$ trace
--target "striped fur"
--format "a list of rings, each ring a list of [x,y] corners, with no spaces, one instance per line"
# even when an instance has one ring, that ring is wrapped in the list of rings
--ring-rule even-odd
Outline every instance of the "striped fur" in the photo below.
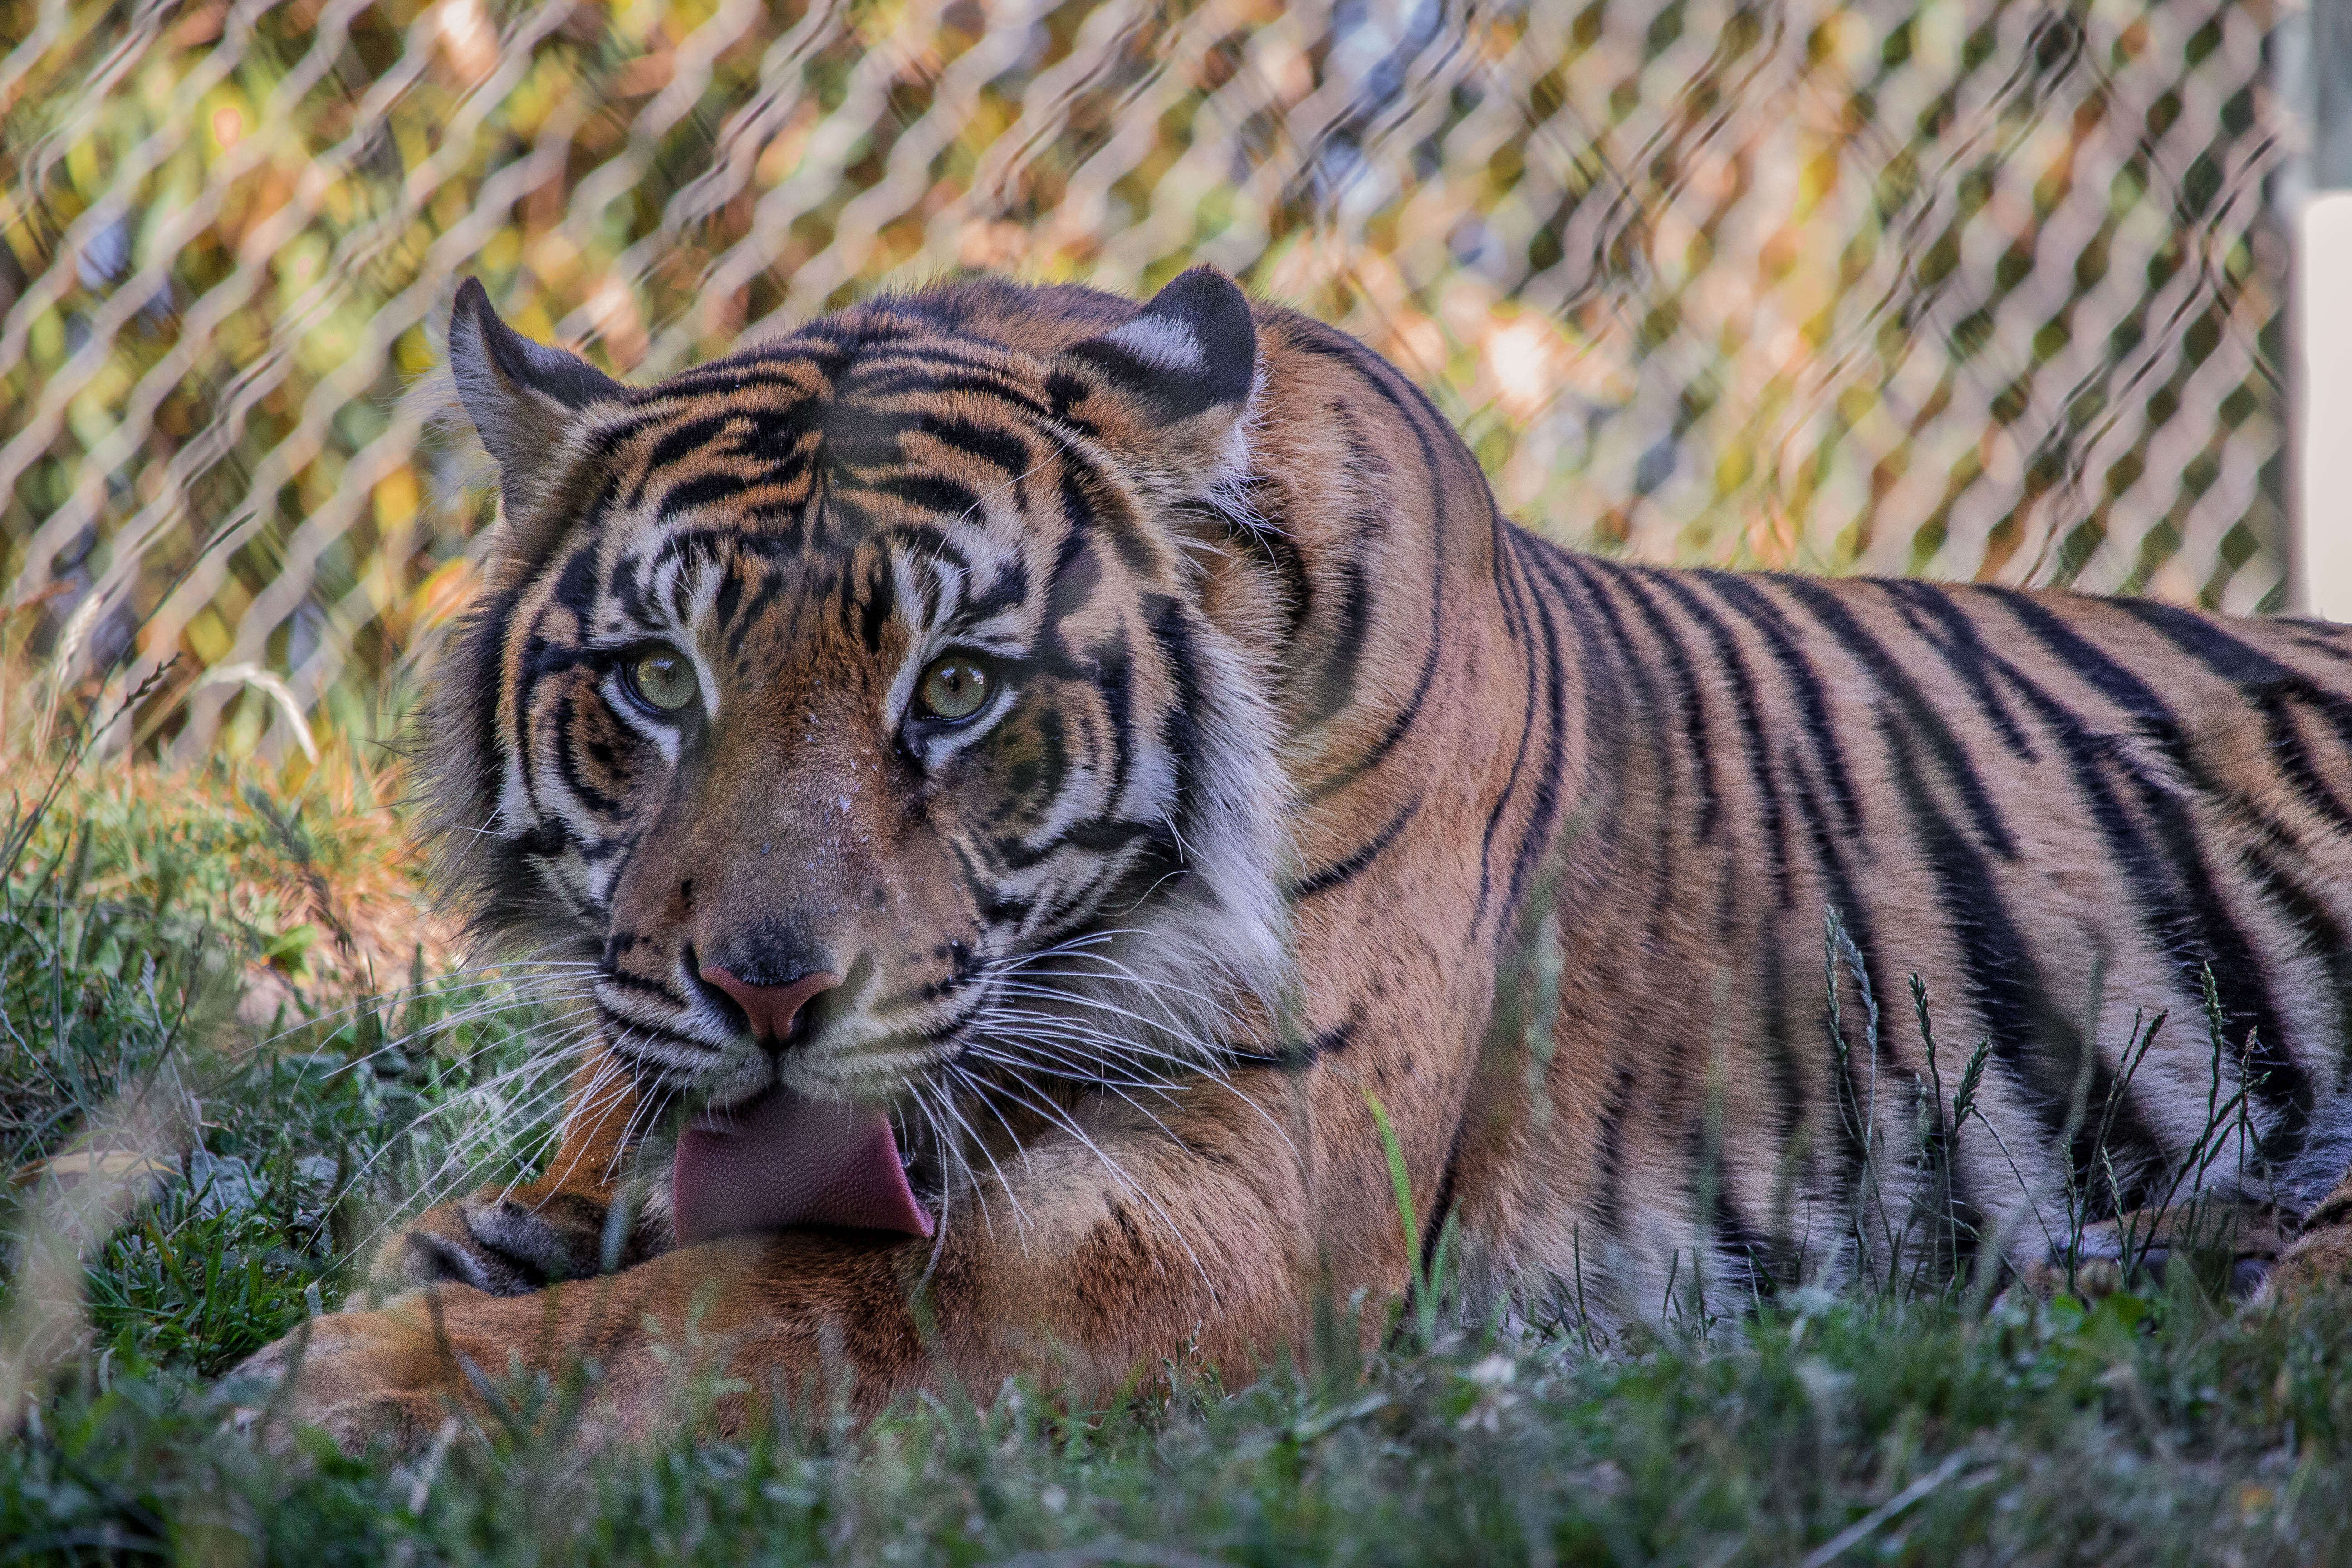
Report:
[[[457,1348],[491,1365],[594,1344],[614,1426],[643,1427],[666,1364],[635,1323],[679,1324],[697,1289],[719,1282],[700,1328],[753,1389],[845,1362],[867,1409],[946,1368],[970,1388],[1025,1370],[1100,1388],[1188,1341],[1238,1369],[1305,1334],[1321,1291],[1400,1290],[1410,1271],[1370,1100],[1392,1118],[1428,1232],[1451,1217],[1475,1284],[1623,1320],[1675,1312],[1682,1289],[1735,1299],[1978,1257],[2023,1268],[2088,1220],[2197,1195],[2302,1214],[2336,1186],[2352,1141],[2343,1086],[2352,1001],[2352,636],[2317,623],[2230,621],[2158,605],[2000,589],[1652,570],[1567,552],[1507,522],[1459,437],[1401,374],[1347,336],[1192,272],[1150,304],[982,280],[863,305],[649,390],[625,389],[506,331],[472,289],[452,331],[461,393],[500,464],[509,512],[497,580],[444,668],[431,765],[448,878],[488,937],[595,959],[604,1030],[578,1079],[571,1140],[546,1182],[429,1215],[401,1253]],[[760,1089],[769,1064],[688,976],[711,956],[778,973],[835,963],[853,982],[777,1069],[796,1089],[889,1100],[942,1228],[936,1245],[810,1231],[672,1248],[656,1188],[614,1287],[547,1282],[590,1269],[620,1170],[656,1169],[668,1106]],[[429,1434],[442,1396],[469,1399],[412,1305],[333,1321],[302,1406],[352,1437]],[[1001,707],[953,733],[907,720],[915,674],[951,646],[1001,658]],[[655,639],[691,648],[713,710],[697,728],[665,728],[619,689],[616,660]],[[1903,980],[1917,974],[1940,1051],[1930,1060]],[[1966,1062],[1983,1041],[1971,1119],[1953,1122]]]

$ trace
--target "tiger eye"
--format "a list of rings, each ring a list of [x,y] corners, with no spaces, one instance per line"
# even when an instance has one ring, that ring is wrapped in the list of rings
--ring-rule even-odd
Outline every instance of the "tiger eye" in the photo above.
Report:
[[[919,689],[920,703],[929,715],[950,721],[969,719],[985,704],[992,689],[989,672],[969,657],[950,655],[934,661],[924,672]]]
[[[675,648],[664,647],[646,651],[636,662],[631,672],[636,691],[653,707],[670,712],[683,710],[694,702],[698,694],[698,684],[693,666],[684,654]]]

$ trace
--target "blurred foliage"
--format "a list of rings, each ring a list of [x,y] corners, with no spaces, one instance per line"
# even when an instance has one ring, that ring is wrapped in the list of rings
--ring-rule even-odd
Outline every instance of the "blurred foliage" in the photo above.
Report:
[[[1202,258],[1360,334],[1434,391],[1519,515],[1564,540],[1647,557],[2072,583],[2247,609],[2273,605],[2282,586],[2280,249],[2263,191],[2285,146],[2264,77],[2270,0],[1907,0],[1848,7],[1706,0],[1192,0],[1166,5],[1114,0],[0,0],[0,563],[82,700],[110,700],[168,672],[110,743],[292,755],[302,728],[388,733],[420,638],[461,600],[488,503],[427,417],[453,279],[476,272],[522,331],[577,344],[614,373],[654,377],[857,296],[971,266],[1140,291]]]
[[[110,858],[110,826],[73,820],[74,808],[105,795],[61,796],[57,834],[35,833],[0,879],[0,1308],[22,1317],[24,1291],[44,1289],[38,1271],[19,1267],[47,1208],[102,1168],[152,1177],[147,1202],[134,1190],[127,1224],[92,1242],[84,1288],[93,1343],[140,1362],[171,1361],[214,1373],[287,1331],[315,1305],[337,1303],[392,1215],[484,1181],[523,1176],[545,1155],[562,1085],[529,1066],[553,1037],[548,1004],[521,998],[491,976],[425,968],[422,949],[382,992],[361,995],[287,923],[307,911],[272,907],[266,888],[223,900],[193,871],[225,859],[205,847],[253,831],[199,792],[159,795],[142,806],[171,832],[143,847],[147,876]],[[33,1303],[69,1335],[82,1312],[70,1299]],[[0,1345],[0,1363],[25,1350]]]
[[[413,857],[401,852],[397,769],[369,763],[342,737],[275,769],[216,760],[189,771],[89,759],[93,725],[47,730],[44,679],[0,658],[0,689],[23,696],[0,714],[0,1394],[27,1367],[81,1353],[215,1373],[345,1293],[392,1216],[479,1182],[526,1175],[547,1152],[562,1082],[550,1058],[575,1037],[556,1016],[568,988],[542,974],[533,1000],[495,972],[457,967],[447,928],[426,910]],[[36,1254],[51,1237],[79,1237],[74,1268],[43,1270]],[[95,1227],[73,1217],[92,1185],[111,1186]]]

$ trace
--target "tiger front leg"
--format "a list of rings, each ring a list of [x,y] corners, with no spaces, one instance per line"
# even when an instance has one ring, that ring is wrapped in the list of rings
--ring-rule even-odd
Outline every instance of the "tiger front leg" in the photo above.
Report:
[[[515,1296],[637,1264],[668,1248],[668,1219],[659,1212],[613,1213],[634,1140],[646,1130],[636,1121],[641,1104],[626,1075],[600,1050],[578,1069],[570,1087],[561,1141],[543,1177],[530,1184],[493,1185],[426,1211],[381,1250],[371,1273],[383,1290],[442,1284],[461,1284],[493,1296]]]
[[[572,1412],[564,1399],[532,1406],[541,1416],[575,1413],[587,1437],[647,1430],[654,1412],[679,1407],[694,1376],[727,1364],[710,1358],[744,1327],[744,1285],[768,1260],[761,1238],[746,1238],[674,1252],[632,1270],[520,1294],[496,1295],[465,1283],[440,1283],[397,1297],[377,1310],[322,1316],[249,1358],[232,1375],[281,1385],[254,1409],[278,1412],[284,1424],[258,1435],[281,1447],[298,1427],[322,1429],[352,1455],[377,1449],[412,1457],[428,1445],[454,1415],[488,1431],[499,1426],[494,1405],[522,1379],[542,1376],[587,1405]],[[670,1346],[697,1348],[698,1360],[666,1353]]]
[[[763,1420],[772,1400],[845,1395],[861,1419],[921,1386],[991,1391],[1016,1373],[1087,1401],[1190,1347],[1225,1373],[1243,1376],[1305,1331],[1316,1255],[1297,1168],[1279,1147],[1228,1146],[1213,1159],[1160,1137],[1146,1147],[1034,1146],[1016,1184],[990,1194],[992,1226],[968,1209],[930,1239],[813,1227],[733,1237],[677,1248],[608,1278],[566,1281],[529,1295],[501,1297],[453,1282],[410,1293],[374,1311],[324,1317],[249,1361],[239,1374],[296,1380],[278,1405],[295,1424],[323,1427],[349,1450],[421,1447],[454,1410],[489,1422],[496,1389],[514,1373],[583,1390],[577,1434],[591,1442],[646,1435],[698,1415],[724,1433]]]

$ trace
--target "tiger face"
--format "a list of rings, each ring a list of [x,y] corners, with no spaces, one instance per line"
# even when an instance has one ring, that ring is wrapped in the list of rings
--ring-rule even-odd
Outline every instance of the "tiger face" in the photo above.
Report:
[[[863,1195],[839,1210],[754,1205],[744,1225],[813,1218],[928,1231],[876,1148],[913,1165],[908,1122],[970,1127],[960,1092],[983,1072],[1037,1079],[1088,1076],[1112,1042],[1165,1062],[1213,1058],[1235,1018],[1282,984],[1283,782],[1245,578],[1226,568],[1223,536],[1247,524],[1224,490],[1242,464],[1256,345],[1248,304],[1227,279],[1199,269],[1138,308],[1078,290],[1059,321],[992,310],[1004,288],[985,284],[863,307],[646,390],[628,389],[505,328],[476,284],[459,293],[451,342],[459,397],[499,465],[506,514],[491,591],[463,629],[432,722],[449,868],[488,936],[578,953],[604,1049],[643,1100],[690,1108],[677,1167],[683,1235],[731,1227],[688,1213],[689,1185],[775,1186],[768,1170],[693,1169],[697,1139],[845,1147],[836,1175]]]

